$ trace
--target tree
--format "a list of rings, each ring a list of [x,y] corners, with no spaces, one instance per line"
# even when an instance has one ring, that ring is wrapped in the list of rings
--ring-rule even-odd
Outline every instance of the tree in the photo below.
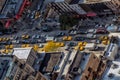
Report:
[[[65,15],[61,15],[59,19],[59,20],[61,24],[61,29],[68,29],[75,25],[79,22],[79,19],[71,15],[63,14]]]
[[[47,45],[44,46],[45,52],[49,52],[56,51],[58,47],[59,46],[56,46],[55,42],[51,42],[53,41],[49,42],[48,41]]]

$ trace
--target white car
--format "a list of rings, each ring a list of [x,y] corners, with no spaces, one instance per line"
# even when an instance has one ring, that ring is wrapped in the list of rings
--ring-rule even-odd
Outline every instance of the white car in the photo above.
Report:
[[[96,33],[96,29],[90,29],[89,28],[88,33]]]
[[[69,34],[72,35],[76,35],[77,33],[77,31],[72,30],[72,32],[71,30]]]
[[[42,48],[44,45],[43,44],[39,44],[39,48]]]
[[[19,44],[21,42],[18,40],[13,40],[12,43],[15,44]]]
[[[87,38],[93,39],[96,38],[96,35],[92,34],[88,33],[90,34],[87,34]]]

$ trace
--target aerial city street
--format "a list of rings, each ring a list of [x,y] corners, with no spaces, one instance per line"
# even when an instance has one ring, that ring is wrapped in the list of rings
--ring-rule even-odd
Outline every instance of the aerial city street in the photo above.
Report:
[[[120,0],[0,0],[0,80],[120,80],[120,22]]]

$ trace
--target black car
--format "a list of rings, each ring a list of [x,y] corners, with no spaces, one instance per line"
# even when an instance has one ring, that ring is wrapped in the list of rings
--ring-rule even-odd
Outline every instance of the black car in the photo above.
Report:
[[[55,37],[60,37],[65,35],[65,33],[64,32],[60,32],[56,34]]]
[[[13,33],[13,30],[11,29],[6,29],[2,32],[4,32],[4,34],[8,34],[9,35]]]
[[[12,42],[10,41],[6,41],[7,46],[8,45],[12,44]]]
[[[72,42],[71,42],[67,45],[71,47],[73,46],[76,46],[76,43]]]
[[[29,40],[21,40],[20,43],[27,44],[31,43],[30,42]]]
[[[29,42],[32,44],[34,44],[38,42],[38,41],[34,39]]]
[[[45,43],[46,41],[46,39],[44,38],[40,38],[42,39],[38,39],[37,42],[41,43]]]
[[[18,40],[18,36],[15,36],[14,39],[17,40]]]
[[[0,45],[7,45],[7,41],[3,41],[5,42],[0,42]]]
[[[50,27],[44,26],[43,28],[42,26],[42,31],[47,32],[53,31],[52,30],[52,28]]]
[[[3,32],[0,32],[0,35],[3,35]]]
[[[80,30],[76,32],[79,34],[87,34],[87,30],[85,29],[80,29]]]
[[[83,41],[87,38],[84,37],[75,37],[74,41]]]

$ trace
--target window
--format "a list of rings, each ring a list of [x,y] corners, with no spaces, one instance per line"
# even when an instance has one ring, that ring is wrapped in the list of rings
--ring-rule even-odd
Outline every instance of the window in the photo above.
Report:
[[[85,76],[86,80],[88,80],[88,76]]]
[[[92,68],[89,67],[88,70],[90,73],[92,70]]]
[[[85,58],[81,59],[84,61],[85,61]]]
[[[96,59],[95,55],[93,58]]]

